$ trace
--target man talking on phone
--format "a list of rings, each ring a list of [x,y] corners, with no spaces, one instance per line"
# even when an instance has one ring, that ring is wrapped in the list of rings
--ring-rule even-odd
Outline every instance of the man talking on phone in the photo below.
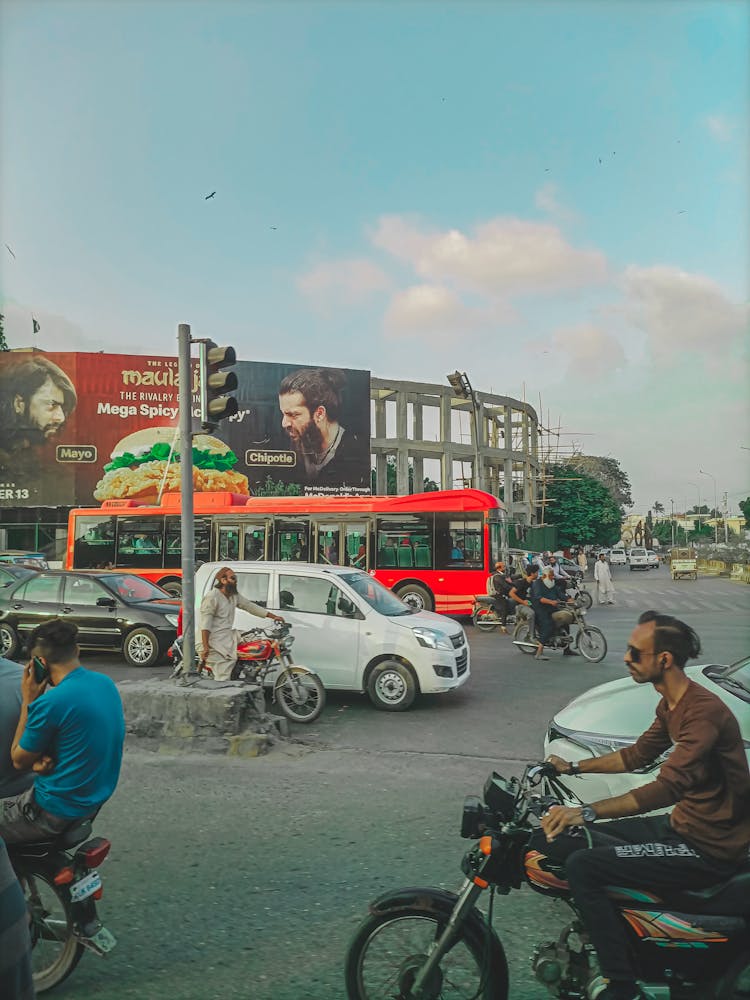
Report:
[[[78,630],[74,623],[54,618],[37,627],[30,638],[31,659],[24,669],[21,687],[21,710],[10,758],[18,771],[32,771],[35,775],[34,784],[21,794],[0,799],[0,835],[8,844],[54,838],[71,826],[94,816],[114,791],[119,777],[125,731],[122,703],[114,682],[105,675],[86,670],[79,663]]]

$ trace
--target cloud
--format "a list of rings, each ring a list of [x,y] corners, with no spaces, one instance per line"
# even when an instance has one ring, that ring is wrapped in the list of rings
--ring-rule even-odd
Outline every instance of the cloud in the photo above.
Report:
[[[552,348],[567,357],[571,373],[587,377],[600,377],[612,372],[616,369],[625,367],[626,361],[622,345],[612,334],[594,325],[583,324],[557,330],[553,335],[550,342]]]
[[[719,351],[728,349],[746,329],[748,320],[748,306],[731,301],[719,285],[704,275],[688,273],[669,266],[642,268],[632,266],[626,269],[623,279],[626,299],[623,311],[632,324],[646,333],[652,355],[657,361],[670,362],[677,356],[686,352],[703,353],[715,356]]]
[[[391,301],[384,317],[384,328],[391,337],[414,336],[429,340],[451,338],[458,332],[466,333],[488,321],[488,314],[483,310],[467,306],[455,292],[442,286],[430,284],[422,284],[409,287],[397,293]]]
[[[558,188],[556,184],[552,182],[548,182],[541,187],[535,194],[535,203],[536,207],[545,212],[562,223],[573,221],[576,217],[575,213],[560,202],[558,198]]]
[[[730,142],[733,139],[736,128],[736,124],[732,119],[722,114],[706,115],[703,120],[703,124],[713,138],[719,142],[724,143]]]
[[[599,284],[608,279],[606,255],[595,249],[577,249],[567,242],[556,225],[513,218],[498,218],[478,225],[470,236],[457,229],[442,231],[427,231],[402,216],[385,216],[380,219],[372,238],[374,245],[411,266],[420,277],[430,282],[448,283],[460,291],[478,292],[494,297],[511,297],[515,295],[552,293]]]
[[[363,258],[355,258],[321,262],[297,278],[297,286],[305,295],[321,303],[351,305],[364,301],[376,293],[388,290],[391,286],[392,282],[382,269],[372,262]]]
[[[48,351],[97,351],[103,349],[101,339],[86,333],[83,328],[60,315],[37,309],[33,310],[17,302],[5,300],[0,310],[4,316],[4,328],[7,344],[12,348],[35,347]],[[32,313],[39,325],[39,332],[34,335],[32,321]]]

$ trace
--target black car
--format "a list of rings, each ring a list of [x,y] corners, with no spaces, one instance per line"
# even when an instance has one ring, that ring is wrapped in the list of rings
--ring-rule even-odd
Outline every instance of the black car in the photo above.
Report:
[[[11,658],[22,648],[35,626],[57,617],[75,622],[79,629],[78,641],[81,649],[110,649],[121,650],[127,662],[134,666],[152,666],[164,655],[176,637],[180,602],[157,586],[133,574],[115,571],[44,571],[20,580],[6,588],[0,588],[0,655]]]
[[[23,579],[27,579],[31,576],[35,576],[38,571],[25,566],[0,563],[0,590],[10,586]]]

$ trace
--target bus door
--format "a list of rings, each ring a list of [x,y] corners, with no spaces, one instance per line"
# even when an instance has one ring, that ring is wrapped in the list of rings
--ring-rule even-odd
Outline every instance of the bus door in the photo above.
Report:
[[[366,571],[370,563],[368,556],[368,526],[366,522],[347,522],[343,526],[344,540],[345,565]]]
[[[342,561],[341,556],[341,522],[319,522],[314,525],[315,533],[315,562],[324,565],[340,565]]]
[[[310,562],[310,525],[308,520],[294,519],[296,520],[277,520],[275,524],[275,559],[281,561],[289,561]]]
[[[218,521],[216,525],[216,554],[215,559],[220,562],[240,560],[240,525],[236,523]]]
[[[242,559],[246,561],[265,561],[267,557],[266,548],[268,536],[268,525],[265,521],[249,523],[243,522],[243,552]]]

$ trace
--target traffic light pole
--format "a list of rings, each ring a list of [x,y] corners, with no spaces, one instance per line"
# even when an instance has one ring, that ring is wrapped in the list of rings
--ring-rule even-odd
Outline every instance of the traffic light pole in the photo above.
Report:
[[[179,424],[180,434],[181,502],[181,549],[183,624],[183,649],[182,672],[184,678],[195,670],[195,568],[194,501],[192,450],[192,400],[191,329],[188,324],[179,324],[178,329]]]

